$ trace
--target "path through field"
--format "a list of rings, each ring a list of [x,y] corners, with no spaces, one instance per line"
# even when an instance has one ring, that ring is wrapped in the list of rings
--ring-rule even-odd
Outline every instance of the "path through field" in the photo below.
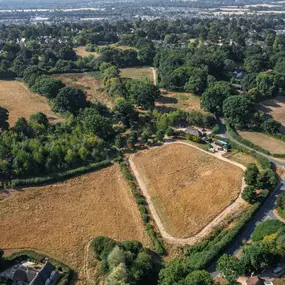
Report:
[[[237,210],[244,202],[241,196],[242,192],[246,186],[244,179],[243,180],[240,194],[236,201],[230,205],[223,211],[197,234],[189,238],[178,238],[171,235],[167,232],[158,214],[150,196],[146,185],[139,172],[133,160],[135,154],[132,154],[129,159],[130,165],[140,187],[147,201],[150,210],[158,228],[163,238],[168,242],[172,244],[176,244],[183,245],[187,244],[190,245],[197,243],[202,238],[208,235],[213,228],[220,224],[223,219],[227,216]],[[241,168],[244,172],[246,169],[246,167],[236,162],[230,160],[222,156],[223,152],[213,154],[203,150],[191,144],[185,142],[177,141],[179,142],[164,143],[167,144],[181,144],[186,145],[213,156],[228,163],[230,163]]]
[[[153,75],[153,81],[154,85],[157,85],[157,73],[155,68],[154,67],[150,68],[152,69]]]

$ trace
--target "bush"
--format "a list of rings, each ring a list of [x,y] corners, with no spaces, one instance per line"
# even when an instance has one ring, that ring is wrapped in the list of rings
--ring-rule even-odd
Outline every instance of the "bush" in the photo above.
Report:
[[[263,239],[265,237],[263,236],[270,235],[276,233],[283,227],[284,227],[284,224],[278,220],[268,220],[266,221],[265,221],[256,226],[254,231],[252,235],[252,240],[255,241],[259,241]]]

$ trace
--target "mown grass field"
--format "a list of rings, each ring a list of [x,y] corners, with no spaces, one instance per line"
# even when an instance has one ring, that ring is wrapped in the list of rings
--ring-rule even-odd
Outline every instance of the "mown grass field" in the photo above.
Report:
[[[248,140],[254,144],[259,146],[266,150],[267,150],[273,154],[285,154],[285,142],[284,142],[280,140],[259,132],[239,131],[239,135],[244,138]]]
[[[59,121],[61,118],[60,116],[51,111],[50,107],[46,98],[37,94],[30,92],[26,86],[22,82],[16,81],[12,81],[0,80],[0,106],[6,108],[9,112],[9,123],[12,127],[19,117],[24,117],[29,120],[30,115],[34,114],[38,112],[42,112],[46,114],[50,122]]]
[[[242,169],[195,149],[190,146],[178,144],[172,144],[161,147],[139,152],[133,159],[134,164],[140,173],[140,177],[147,187],[153,203],[167,232],[176,237],[186,238],[192,236],[197,233],[203,228],[237,198],[241,190],[243,173]]]
[[[64,74],[61,74],[53,75],[53,77],[59,79],[64,83],[69,86],[73,86],[79,88],[81,88],[86,92],[88,100],[94,103],[98,102],[103,104],[109,107],[113,107],[113,101],[111,97],[107,94],[102,83],[102,80],[88,75],[87,73],[68,73]]]
[[[60,183],[41,187],[26,188],[19,191],[14,191],[7,197],[0,200],[0,225],[1,231],[0,248],[16,249],[33,248],[43,252],[66,263],[79,272],[83,268],[85,248],[91,238],[102,235],[119,240],[135,239],[140,241],[146,246],[150,245],[149,239],[146,233],[134,199],[118,165],[113,166]]]

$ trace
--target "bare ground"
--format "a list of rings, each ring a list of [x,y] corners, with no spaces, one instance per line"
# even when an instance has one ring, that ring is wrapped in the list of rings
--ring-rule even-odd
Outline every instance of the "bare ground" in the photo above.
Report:
[[[38,112],[42,112],[46,114],[50,122],[58,121],[63,118],[51,111],[46,98],[37,94],[30,92],[26,86],[22,83],[18,81],[12,81],[0,80],[0,106],[6,108],[9,112],[9,124],[13,126],[17,119],[24,116],[27,120],[33,114]]]
[[[84,279],[86,270],[84,259],[90,239],[100,235],[107,236],[119,240],[135,239],[141,241],[145,246],[149,246],[149,238],[145,232],[143,224],[135,202],[124,178],[121,173],[118,164],[108,168],[72,179],[62,183],[42,187],[26,188],[21,191],[15,191],[8,197],[0,201],[1,233],[0,248],[11,249],[33,248],[65,262],[80,273]]]
[[[220,218],[224,218],[230,211],[224,213],[223,211],[239,197],[241,191],[244,187],[242,181],[244,167],[221,156],[218,159],[192,146],[179,144],[175,143],[152,149],[140,152],[130,158],[132,168],[145,195],[148,195],[147,199],[157,224],[163,236],[169,241],[184,243],[193,243],[193,239],[185,240],[185,238],[195,235],[203,229],[204,233],[210,229],[205,227],[212,221],[219,222]],[[228,209],[233,211],[235,207],[239,207],[243,202],[239,200]]]

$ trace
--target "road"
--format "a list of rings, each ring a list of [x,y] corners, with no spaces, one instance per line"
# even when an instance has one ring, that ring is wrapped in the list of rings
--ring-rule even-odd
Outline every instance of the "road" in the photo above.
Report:
[[[242,245],[244,240],[248,241],[250,238],[257,224],[265,220],[272,219],[277,219],[273,212],[275,208],[278,195],[284,191],[285,191],[285,179],[279,183],[277,187],[270,195],[254,215],[244,228],[235,238],[226,249],[225,253],[233,255],[236,255],[239,251]],[[220,127],[220,135],[236,143],[269,159],[271,162],[281,166],[285,166],[285,162],[280,161],[273,158],[260,152],[254,150],[249,147],[244,145],[231,137],[226,131],[225,127],[222,122],[218,118],[218,123]],[[219,274],[216,270],[216,266],[217,260],[215,260],[208,269],[208,270],[214,278]]]

